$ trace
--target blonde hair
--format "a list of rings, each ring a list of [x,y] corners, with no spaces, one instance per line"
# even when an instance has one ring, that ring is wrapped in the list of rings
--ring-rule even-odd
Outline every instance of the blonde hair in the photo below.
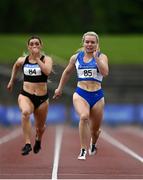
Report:
[[[95,36],[97,41],[98,47],[99,51],[100,50],[99,45],[99,38],[98,34],[92,31],[87,31],[89,32],[84,33],[82,37],[82,44],[84,42],[85,38],[87,35],[94,36]],[[76,53],[80,51],[83,51],[85,49],[82,47],[80,48],[77,50],[76,49]]]
[[[87,35],[94,36],[95,36],[98,44],[99,44],[99,38],[98,34],[92,31],[89,31],[85,33],[84,34],[82,38],[82,42],[84,42],[85,38]]]

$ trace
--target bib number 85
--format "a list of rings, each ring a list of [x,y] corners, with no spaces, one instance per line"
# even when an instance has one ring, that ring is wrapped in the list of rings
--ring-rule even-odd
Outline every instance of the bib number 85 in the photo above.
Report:
[[[92,70],[84,70],[84,76],[87,77],[87,76],[90,77],[92,76]]]

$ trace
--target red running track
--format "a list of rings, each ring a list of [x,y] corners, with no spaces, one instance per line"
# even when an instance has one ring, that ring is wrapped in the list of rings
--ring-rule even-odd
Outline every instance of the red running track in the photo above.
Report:
[[[79,140],[78,129],[66,125],[64,126],[52,126],[48,126],[43,137],[42,145],[42,149],[39,154],[35,155],[32,151],[28,156],[21,156],[21,149],[23,145],[23,138],[20,127],[12,127],[8,128],[0,127],[0,179],[67,179],[143,179],[143,133],[141,128],[137,127],[128,127],[130,126],[112,128],[107,126],[102,127],[102,132],[100,137],[98,141],[98,153],[94,156],[87,156],[86,161],[76,160],[79,152]],[[33,133],[32,140],[32,145],[34,142],[34,131]]]

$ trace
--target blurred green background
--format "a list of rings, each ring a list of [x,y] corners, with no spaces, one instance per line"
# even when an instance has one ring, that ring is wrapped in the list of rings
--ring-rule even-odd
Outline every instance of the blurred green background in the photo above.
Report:
[[[44,51],[52,56],[56,56],[55,61],[59,63],[67,62],[69,58],[81,45],[81,39],[83,34],[87,31],[94,31],[99,33],[101,50],[109,56],[110,62],[112,64],[135,64],[133,63],[142,64],[143,50],[143,10],[142,12],[143,4],[143,0],[123,0],[117,1],[107,0],[75,0],[71,1],[61,0],[53,0],[41,1],[37,0],[33,1],[25,0],[21,1],[17,0],[0,0],[0,10],[1,14],[0,19],[1,24],[0,33],[0,50],[1,48],[0,59],[0,63],[13,63],[17,57],[21,56],[24,51],[26,51],[26,43],[29,36],[35,34],[40,36],[44,42]]]
[[[100,43],[101,51],[108,55],[110,64],[138,64],[143,63],[143,35],[138,35],[134,34],[132,35],[101,35],[100,38]],[[38,34],[42,39],[44,43],[44,52],[48,54],[54,58],[56,62],[57,63],[62,64],[67,63],[71,55],[75,53],[77,49],[81,48],[81,41],[82,35],[76,35],[72,34],[66,35],[56,35]],[[29,36],[27,35],[18,35],[12,34],[8,35],[2,34],[0,36],[0,43],[1,41],[0,47],[1,51],[0,56],[0,63],[14,63],[17,57],[21,56],[23,53],[27,51],[26,47],[26,43]]]

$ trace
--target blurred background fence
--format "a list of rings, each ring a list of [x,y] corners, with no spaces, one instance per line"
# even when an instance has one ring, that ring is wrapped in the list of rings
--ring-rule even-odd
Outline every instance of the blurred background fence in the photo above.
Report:
[[[106,103],[105,108],[105,112],[104,119],[103,123],[111,125],[128,124],[136,124],[143,125],[143,102],[142,104],[143,96],[143,66],[139,65],[134,66],[130,65],[110,65],[110,73],[108,77],[104,79],[102,86],[104,90]],[[79,120],[78,117],[73,108],[72,101],[72,95],[76,86],[77,80],[76,82],[76,77],[74,74],[70,80],[67,84],[64,89],[63,95],[60,99],[56,101],[52,99],[54,91],[57,86],[64,67],[59,65],[54,66],[54,72],[49,78],[49,84],[50,104],[49,113],[47,119],[47,123],[63,123],[67,122],[73,125],[77,125]],[[0,80],[1,84],[0,88],[1,94],[0,119],[0,123],[4,125],[20,124],[20,113],[19,109],[17,105],[17,97],[21,88],[22,84],[22,79],[21,75],[16,81],[15,86],[13,93],[9,94],[6,92],[6,88],[10,75],[11,67],[5,66],[1,66]]]

